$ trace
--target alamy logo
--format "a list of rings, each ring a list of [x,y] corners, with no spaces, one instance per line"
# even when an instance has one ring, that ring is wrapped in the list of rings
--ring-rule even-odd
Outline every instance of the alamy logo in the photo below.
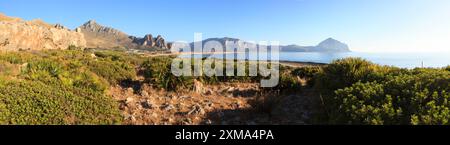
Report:
[[[262,76],[260,83],[262,87],[274,87],[278,85],[279,81],[279,53],[280,49],[278,41],[271,41],[270,44],[266,41],[261,41],[257,43],[250,41],[242,41],[230,39],[214,40],[203,41],[201,33],[194,33],[194,43],[190,44],[182,41],[173,42],[171,49],[171,53],[181,53],[178,57],[173,60],[171,70],[175,76],[201,76],[205,75],[210,77],[215,76]]]

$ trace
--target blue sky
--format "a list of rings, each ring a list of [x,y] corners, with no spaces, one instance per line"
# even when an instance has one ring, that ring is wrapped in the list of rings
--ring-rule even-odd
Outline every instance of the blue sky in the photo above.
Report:
[[[10,16],[20,17],[28,20],[40,18],[50,23],[60,23],[70,28],[74,28],[91,19],[95,19],[98,23],[119,29],[127,33],[141,37],[148,33],[155,35],[161,34],[171,41],[192,41],[194,32],[202,32],[204,38],[213,37],[234,37],[254,41],[279,41],[283,44],[315,45],[329,36],[349,44],[354,51],[382,52],[389,51],[450,51],[450,0],[444,0],[38,0],[0,0],[0,12]]]

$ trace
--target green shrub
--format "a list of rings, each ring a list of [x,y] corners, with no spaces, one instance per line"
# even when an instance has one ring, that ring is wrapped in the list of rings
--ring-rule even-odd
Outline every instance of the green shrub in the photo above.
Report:
[[[102,92],[108,89],[109,85],[107,81],[91,72],[83,72],[77,75],[76,76],[72,83],[73,86],[80,88],[88,89],[92,89],[94,91]]]
[[[330,71],[326,66],[320,78],[323,84],[329,84],[333,87],[322,87],[319,91],[324,94],[324,101],[328,114],[327,121],[330,123],[345,124],[426,124],[449,124],[450,117],[448,100],[450,88],[450,72],[440,69],[425,69],[421,68],[410,70],[391,67],[372,66],[362,65],[367,67],[348,67],[352,65],[346,63],[356,63],[353,61],[344,61],[344,63],[337,63],[341,65],[331,64],[334,70],[353,70],[351,71]],[[338,72],[344,73],[338,79]],[[353,69],[367,69],[359,71]],[[360,79],[359,81],[353,83],[351,82]],[[335,92],[332,88],[338,88]],[[342,84],[337,83],[342,80]],[[322,79],[327,77],[328,80]],[[335,78],[329,76],[336,76]]]
[[[106,79],[109,83],[113,84],[117,84],[123,81],[130,80],[134,79],[136,76],[135,66],[131,64],[124,62],[99,59],[100,60],[89,61],[85,64],[88,66],[89,70]]]
[[[401,123],[402,113],[402,108],[399,108],[393,105],[394,104],[393,100],[398,98],[392,98],[392,96],[384,92],[384,86],[375,82],[367,83],[362,83],[358,82],[348,88],[342,89],[336,91],[336,95],[334,99],[340,104],[337,111],[333,114],[332,118],[334,122],[342,123],[355,124],[370,124],[374,125],[391,124],[397,124]]]
[[[450,71],[450,65],[446,67],[445,66],[444,70],[449,71]]]
[[[20,70],[20,66],[13,64],[10,63],[2,60],[0,60],[0,75],[7,76],[14,76],[18,75]]]
[[[126,53],[123,51],[95,51],[94,53],[96,57],[113,61],[118,61],[127,63],[132,64],[136,66],[141,65],[145,60],[145,58],[141,56],[136,54],[132,54]]]
[[[318,74],[316,81],[317,87],[322,90],[331,90],[331,91],[351,86],[353,84],[360,81],[365,82],[369,81],[371,77],[377,69],[378,66],[370,62],[360,58],[349,58],[345,59],[341,59],[334,61],[330,64],[323,68],[322,72]]]
[[[50,80],[54,78],[61,79],[65,76],[69,75],[64,69],[62,65],[61,64],[49,59],[44,59],[37,61],[29,62],[26,66],[22,71],[26,78],[32,80],[36,80],[43,81]]]
[[[0,124],[76,124],[113,124],[120,123],[121,119],[117,105],[111,98],[106,96],[101,92],[97,92],[83,89],[68,87],[64,85],[60,85],[56,82],[49,84],[36,81],[11,81],[3,80],[0,84]]]
[[[143,63],[142,67],[144,68],[144,75],[146,79],[146,81],[151,83],[155,85],[160,88],[163,88],[167,90],[174,90],[178,88],[192,88],[193,82],[193,77],[186,76],[182,76],[178,77],[173,75],[171,71],[172,58],[166,57],[153,57]]]
[[[78,47],[74,45],[69,45],[68,48],[68,50],[82,50],[83,48],[82,47]]]
[[[292,93],[292,91],[298,92],[301,91],[302,87],[302,85],[300,81],[298,76],[294,75],[292,75],[293,73],[292,68],[282,67],[280,67],[279,81],[277,86],[276,86],[272,88],[263,88],[263,90],[280,91],[278,92],[289,93],[287,92]],[[262,76],[261,79],[263,79]],[[257,81],[259,81],[258,79]]]
[[[316,66],[311,66],[313,67],[303,67],[297,68],[292,71],[292,75],[299,76],[300,78],[307,79],[313,78],[315,76],[320,72],[321,68]]]
[[[34,55],[30,53],[26,52],[8,52],[4,53],[0,53],[0,60],[3,60],[8,62],[12,64],[22,64],[28,62],[29,62],[34,59],[36,59]]]
[[[13,77],[12,73],[4,73],[0,78],[0,124],[115,124],[121,122],[121,117],[116,102],[109,96],[105,96],[105,91],[109,86],[106,80],[90,70],[87,62],[94,62],[90,52],[79,50],[73,50],[55,51],[51,50],[47,51],[37,52],[32,54],[27,52],[0,54],[0,68],[7,70],[14,68],[21,71],[20,75]],[[117,68],[117,64],[107,66],[113,69],[121,70]]]
[[[321,71],[321,67],[315,66],[311,66],[313,67],[305,67],[297,68],[292,71],[291,75],[300,77],[301,78],[306,80],[306,82],[307,86],[312,87],[315,85],[315,79],[314,79]]]

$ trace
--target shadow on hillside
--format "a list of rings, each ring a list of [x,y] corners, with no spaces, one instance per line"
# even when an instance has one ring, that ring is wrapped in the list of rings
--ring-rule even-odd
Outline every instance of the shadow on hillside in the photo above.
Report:
[[[251,125],[266,124],[270,124],[270,122],[269,115],[267,114],[255,112],[254,110],[250,109],[226,109],[224,110],[220,109],[222,110],[217,110],[210,112],[207,113],[205,117],[208,118],[203,121],[203,124],[220,125]]]
[[[133,89],[133,93],[135,94],[139,94],[139,90],[141,90],[143,83],[142,81],[138,80],[131,80],[129,79],[127,80],[122,81],[118,84],[123,88],[131,88]]]
[[[310,91],[298,92],[300,91],[292,91],[294,92],[285,93],[281,94],[272,92],[271,94],[266,92],[255,96],[248,101],[250,107],[246,108],[242,108],[236,107],[236,109],[224,109],[214,110],[206,114],[205,125],[210,119],[212,125],[304,125],[311,121],[313,112],[313,106],[316,100],[314,98],[310,93]]]
[[[246,98],[253,97],[259,93],[260,92],[254,89],[247,89],[245,90],[236,90],[229,92],[235,97],[242,97]]]

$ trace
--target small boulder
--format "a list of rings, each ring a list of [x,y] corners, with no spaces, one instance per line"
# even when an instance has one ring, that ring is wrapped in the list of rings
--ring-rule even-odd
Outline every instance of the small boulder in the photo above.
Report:
[[[150,100],[146,100],[141,102],[141,106],[146,109],[153,109],[153,104]]]
[[[129,97],[125,100],[125,102],[127,106],[133,103],[134,103],[135,100],[133,99],[135,98]]]

